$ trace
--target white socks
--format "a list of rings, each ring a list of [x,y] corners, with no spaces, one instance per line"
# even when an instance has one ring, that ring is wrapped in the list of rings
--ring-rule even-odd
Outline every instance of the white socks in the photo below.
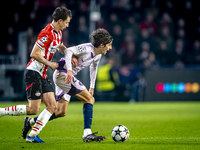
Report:
[[[48,121],[52,114],[47,110],[45,108],[40,114],[38,117],[38,118],[35,123],[35,124],[30,133],[29,136],[33,137],[37,136],[44,127]]]
[[[17,105],[15,106],[3,108],[0,108],[1,109],[0,112],[1,112],[0,116],[9,115],[17,116],[22,115],[26,115],[27,114],[26,111],[26,105]]]
[[[85,130],[84,128],[84,132],[83,137],[88,136],[86,135],[92,134],[92,132],[90,128],[86,128]]]

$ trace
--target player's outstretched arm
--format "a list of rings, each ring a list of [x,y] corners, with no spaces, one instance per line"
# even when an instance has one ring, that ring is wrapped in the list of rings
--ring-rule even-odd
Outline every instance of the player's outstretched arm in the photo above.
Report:
[[[53,70],[54,70],[58,67],[58,63],[52,62],[51,62],[47,60],[41,55],[41,51],[42,49],[35,44],[30,55],[30,57],[31,57],[38,61],[39,62],[44,64],[48,66]]]
[[[57,49],[61,54],[65,55],[65,51],[67,51],[67,48],[66,47],[62,42],[59,47]],[[79,63],[78,60],[78,58],[74,55],[73,54],[71,61],[72,65],[75,67],[77,67]]]
[[[59,47],[57,49],[60,53],[64,55],[64,52],[67,48],[66,47],[62,42]]]
[[[94,63],[91,63],[90,68],[90,88],[91,90],[92,91],[92,89],[94,89],[94,86],[95,88],[95,83],[98,67],[98,65],[101,58],[101,56],[96,60],[92,62]],[[94,90],[93,91],[93,92],[91,92],[89,92],[91,93],[89,94],[94,93],[94,91]]]

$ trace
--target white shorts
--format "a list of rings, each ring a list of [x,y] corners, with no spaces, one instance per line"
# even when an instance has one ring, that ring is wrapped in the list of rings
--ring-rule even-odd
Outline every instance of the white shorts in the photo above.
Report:
[[[77,79],[77,78],[73,76],[72,78],[72,82],[68,84],[65,83],[65,79],[67,74],[67,71],[66,70],[62,71],[55,70],[53,76],[53,78],[55,86],[55,90],[56,100],[60,100],[61,98],[69,102],[72,95],[73,96],[74,96],[79,93],[85,89],[87,88]]]

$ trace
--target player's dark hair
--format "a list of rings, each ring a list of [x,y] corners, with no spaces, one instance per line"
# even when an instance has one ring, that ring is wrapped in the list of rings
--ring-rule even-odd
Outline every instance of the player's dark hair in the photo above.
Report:
[[[91,33],[90,38],[91,38],[91,42],[96,48],[100,46],[100,44],[103,44],[104,46],[109,43],[113,41],[113,39],[111,35],[110,35],[108,31],[102,28],[99,28],[97,29]]]
[[[66,20],[68,16],[69,17],[72,18],[72,15],[70,10],[65,7],[61,6],[62,7],[57,7],[53,13],[52,16],[54,21],[57,22],[59,19]]]

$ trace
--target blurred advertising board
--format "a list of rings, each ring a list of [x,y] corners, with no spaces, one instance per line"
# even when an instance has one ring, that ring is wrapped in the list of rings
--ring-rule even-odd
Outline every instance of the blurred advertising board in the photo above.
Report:
[[[146,71],[145,76],[146,81],[147,85],[145,91],[144,101],[193,101],[200,100],[200,70],[188,69],[181,70],[173,69],[161,69],[157,70],[150,70]]]

